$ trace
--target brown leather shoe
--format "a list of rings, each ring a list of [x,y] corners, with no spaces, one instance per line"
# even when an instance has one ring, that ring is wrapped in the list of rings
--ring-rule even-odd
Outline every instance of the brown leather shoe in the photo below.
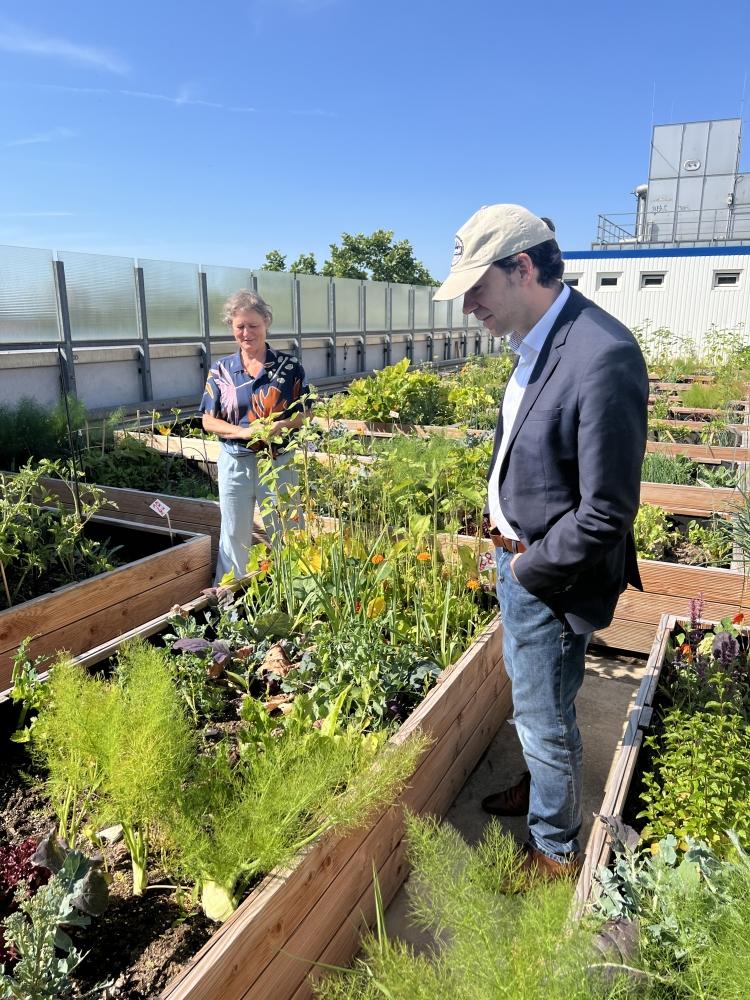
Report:
[[[482,808],[489,813],[500,816],[527,816],[529,809],[530,772],[526,771],[518,784],[506,790],[485,797],[482,802]]]
[[[548,881],[575,877],[580,873],[581,864],[577,857],[566,863],[555,861],[538,851],[528,844],[523,845],[524,858],[520,866],[519,874],[526,874],[531,882],[536,879]]]

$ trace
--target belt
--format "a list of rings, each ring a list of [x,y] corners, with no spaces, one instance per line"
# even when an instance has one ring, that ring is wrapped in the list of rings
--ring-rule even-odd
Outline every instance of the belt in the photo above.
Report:
[[[508,538],[501,533],[498,529],[493,527],[489,530],[490,537],[496,547],[502,548],[514,554],[519,553],[524,553],[527,547],[517,540]]]

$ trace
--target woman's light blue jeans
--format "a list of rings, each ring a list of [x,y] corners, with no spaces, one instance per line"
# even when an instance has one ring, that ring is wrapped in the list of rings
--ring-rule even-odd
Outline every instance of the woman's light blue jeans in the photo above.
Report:
[[[298,480],[296,470],[291,466],[293,451],[285,453],[273,461],[277,475],[276,484],[264,484],[259,478],[256,454],[240,455],[231,443],[222,442],[218,463],[218,479],[221,514],[221,529],[215,582],[218,586],[222,577],[233,569],[236,577],[247,573],[248,554],[253,542],[253,525],[256,501],[260,507],[266,530],[273,544],[281,544],[283,531],[290,526],[281,524],[277,513],[280,495],[283,503],[284,494],[294,502]],[[295,511],[300,519],[293,527],[303,527],[301,508],[296,503]]]
[[[582,824],[582,739],[576,721],[575,698],[584,678],[586,650],[591,634],[576,635],[567,623],[558,619],[547,605],[524,589],[514,578],[510,569],[512,553],[496,548],[497,586],[503,629],[503,646],[505,666],[512,683],[515,723],[531,778],[528,822],[531,846],[553,860],[565,862],[579,852],[578,834]]]

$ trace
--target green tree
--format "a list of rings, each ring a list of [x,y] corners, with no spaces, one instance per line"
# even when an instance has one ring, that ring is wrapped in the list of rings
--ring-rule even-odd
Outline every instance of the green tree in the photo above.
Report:
[[[346,277],[425,285],[438,285],[421,262],[415,259],[413,247],[408,239],[393,243],[394,232],[380,229],[367,236],[363,232],[356,235],[342,233],[341,246],[330,244],[331,255],[320,270],[322,274],[333,277]]]
[[[314,253],[301,254],[296,261],[291,264],[290,271],[296,274],[301,274],[318,275],[317,264]]]
[[[262,269],[267,271],[280,272],[286,271],[286,255],[282,255],[279,250],[271,250],[266,256]]]

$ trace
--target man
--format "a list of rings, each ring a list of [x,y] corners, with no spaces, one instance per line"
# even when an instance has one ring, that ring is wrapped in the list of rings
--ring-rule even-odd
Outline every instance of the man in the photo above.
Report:
[[[436,300],[463,297],[463,312],[475,314],[496,337],[510,336],[510,345],[518,356],[500,410],[489,477],[489,513],[496,558],[506,668],[513,685],[514,716],[528,769],[518,786],[485,798],[483,808],[496,815],[528,815],[529,839],[524,848],[523,869],[552,879],[577,872],[581,822],[582,743],[573,702],[584,678],[586,648],[593,631],[609,626],[619,596],[629,583],[641,588],[632,529],[639,502],[641,467],[646,443],[648,383],[645,363],[633,335],[620,322],[561,281],[564,264],[550,224],[515,204],[481,208],[458,233],[450,275],[435,296]]]

